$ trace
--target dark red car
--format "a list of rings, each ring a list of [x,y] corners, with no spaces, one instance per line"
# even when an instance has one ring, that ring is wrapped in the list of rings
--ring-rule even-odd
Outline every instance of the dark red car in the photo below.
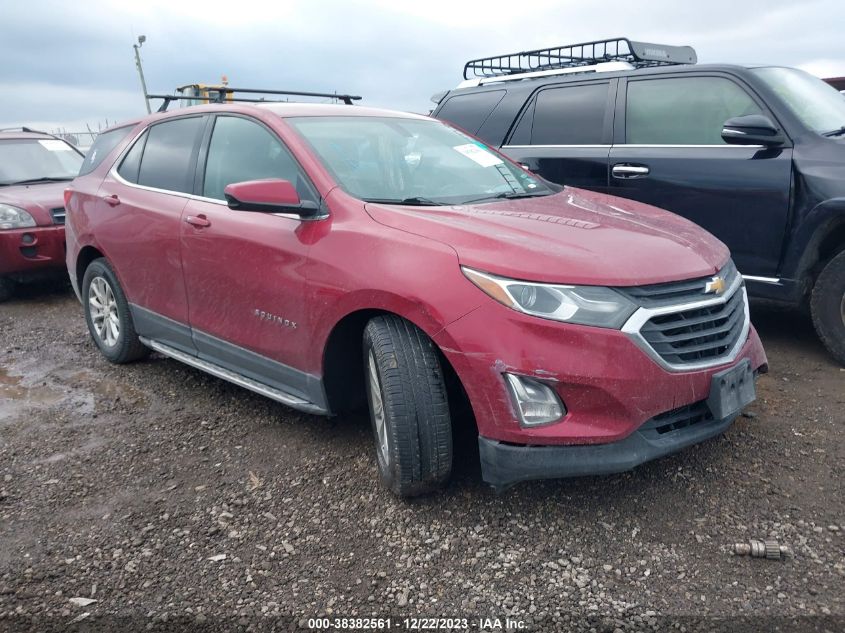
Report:
[[[120,363],[142,358],[152,349],[306,412],[331,415],[369,403],[381,479],[398,495],[420,494],[446,482],[452,465],[454,405],[467,398],[477,425],[484,480],[500,489],[521,480],[622,471],[723,432],[754,397],[754,374],[766,369],[766,357],[750,321],[743,282],[723,244],[687,220],[644,204],[547,183],[473,138],[441,122],[417,115],[351,106],[290,104],[200,106],[158,115],[103,133],[91,150],[101,162],[68,189],[68,270],[83,304],[92,337],[108,360]]]
[[[64,235],[65,212],[63,204],[63,192],[68,182],[75,177],[83,161],[83,155],[70,144],[51,135],[20,128],[13,131],[0,131],[0,302],[10,298],[16,283],[38,278],[47,274],[64,273],[65,252]]]

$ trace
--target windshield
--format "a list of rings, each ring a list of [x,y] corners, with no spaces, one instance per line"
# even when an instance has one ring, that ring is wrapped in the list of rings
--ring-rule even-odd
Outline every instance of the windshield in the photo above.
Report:
[[[30,139],[8,139],[0,140],[0,186],[21,183],[62,180],[71,180],[76,176],[84,158],[66,142],[56,139]]]
[[[790,68],[770,67],[753,69],[752,72],[759,76],[768,86],[772,88],[804,125],[821,134],[837,131],[845,126],[845,98],[831,86],[820,79],[803,71]]]
[[[344,190],[361,200],[424,205],[453,204],[487,201],[500,197],[522,197],[554,193],[545,183],[518,166],[501,158],[482,143],[438,121],[391,117],[342,117],[297,117],[286,119],[307,141]]]

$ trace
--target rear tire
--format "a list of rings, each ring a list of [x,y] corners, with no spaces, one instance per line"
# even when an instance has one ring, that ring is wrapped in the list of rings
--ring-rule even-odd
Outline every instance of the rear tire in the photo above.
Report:
[[[375,438],[377,462],[382,482],[399,497],[407,497],[428,493],[441,487],[450,478],[452,462],[452,429],[445,381],[434,343],[418,327],[396,316],[380,316],[371,320],[365,328],[363,344],[365,377],[371,421]]]
[[[817,279],[812,292],[811,303],[811,309],[813,322],[819,337],[825,346],[840,364],[845,365],[845,250],[828,262]]]
[[[0,277],[0,302],[4,302],[12,298],[15,288],[16,284],[11,280],[4,277]]]
[[[151,352],[138,338],[131,316],[128,302],[115,274],[104,258],[100,258],[91,262],[84,273],[82,287],[82,297],[87,325],[92,338],[104,356],[112,363],[121,364],[137,360],[147,356]]]

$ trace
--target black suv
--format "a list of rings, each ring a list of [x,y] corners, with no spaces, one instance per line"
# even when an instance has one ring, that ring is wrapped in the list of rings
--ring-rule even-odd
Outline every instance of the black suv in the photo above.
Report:
[[[464,81],[455,89],[432,97],[438,105],[432,114],[476,135],[550,181],[626,197],[663,207],[691,219],[723,240],[730,248],[752,296],[797,305],[809,303],[819,337],[838,360],[845,365],[845,100],[835,89],[803,71],[782,67],[697,64],[693,48],[649,44],[621,38],[471,60],[464,66]]]

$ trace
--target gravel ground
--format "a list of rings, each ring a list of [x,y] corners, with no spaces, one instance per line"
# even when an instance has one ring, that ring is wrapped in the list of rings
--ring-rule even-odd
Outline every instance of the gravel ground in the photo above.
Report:
[[[463,456],[451,485],[443,494],[402,503],[378,485],[368,422],[364,417],[325,419],[305,415],[160,356],[128,366],[110,366],[89,341],[80,306],[66,287],[32,289],[0,308],[0,630],[290,630],[309,627],[309,617],[392,617],[395,630],[411,630],[414,616],[467,618],[469,630],[513,630],[823,630],[845,631],[845,502],[842,485],[845,418],[845,372],[824,353],[805,317],[757,308],[753,315],[769,355],[771,372],[759,381],[759,399],[725,436],[619,476],[522,484],[499,496],[482,484],[471,443],[458,449]],[[783,562],[732,556],[733,542],[774,536],[795,554]]]

